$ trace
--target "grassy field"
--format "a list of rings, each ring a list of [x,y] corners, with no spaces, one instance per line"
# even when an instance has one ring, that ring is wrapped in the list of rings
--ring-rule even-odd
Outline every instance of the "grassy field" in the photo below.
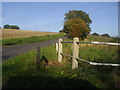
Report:
[[[3,46],[10,45],[15,45],[22,44],[33,43],[42,41],[51,39],[64,36],[66,34],[56,34],[58,35],[53,35],[41,36],[37,36],[24,38],[14,38],[6,39],[2,39],[2,44]]]
[[[44,56],[47,60],[49,65],[45,64],[44,59],[40,64],[40,68],[37,67],[36,62],[36,51],[29,52],[23,55],[15,57],[10,60],[3,62],[2,69],[3,71],[2,76],[3,84],[3,88],[28,88],[26,87],[33,88],[41,88],[41,87],[45,88],[49,87],[51,88],[53,87],[70,88],[115,88],[119,87],[120,89],[120,68],[116,67],[106,66],[92,66],[88,64],[81,62],[79,62],[79,66],[78,69],[71,70],[71,58],[65,57],[63,57],[63,59],[62,63],[58,63],[57,58],[57,54],[55,51],[55,46],[49,46],[51,47],[42,48],[40,52],[41,57]],[[93,45],[95,46],[89,45],[81,45],[80,48],[79,57],[85,59],[98,62],[120,63],[119,58],[120,54],[118,48],[115,46],[99,46]],[[71,44],[64,44],[63,47],[63,51],[64,53],[72,55],[72,48]]]
[[[9,45],[13,45],[24,44],[38,42],[46,40],[55,38],[59,37],[63,37],[61,36],[66,35],[61,33],[47,32],[33,31],[18,30],[14,29],[1,29],[0,30],[2,30],[2,39],[0,39],[0,43],[2,40],[2,46]]]
[[[40,36],[51,35],[55,35],[60,33],[50,32],[36,31],[20,30],[14,29],[0,29],[1,32],[2,30],[2,37],[3,39],[14,38],[20,38],[29,37]]]
[[[89,35],[88,38],[89,41],[94,41],[107,42],[112,42],[113,40],[113,38],[111,37],[97,36],[93,35]]]

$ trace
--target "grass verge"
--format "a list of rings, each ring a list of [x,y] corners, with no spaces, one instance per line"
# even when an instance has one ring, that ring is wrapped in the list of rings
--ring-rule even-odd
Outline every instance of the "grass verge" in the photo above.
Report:
[[[56,35],[52,35],[42,36],[37,36],[24,38],[16,38],[6,39],[2,39],[2,44],[3,46],[8,45],[16,45],[20,44],[33,43],[42,41],[51,39],[64,36],[66,34],[60,34]]]
[[[3,88],[48,88],[46,87],[53,88],[58,87],[63,88],[96,88],[96,86],[95,86],[88,81],[77,76],[76,72],[79,70],[72,70],[71,67],[71,62],[67,61],[68,62],[64,61],[61,64],[56,61],[57,59],[57,55],[55,51],[55,46],[49,46],[51,47],[42,48],[40,54],[41,52],[41,57],[44,55],[47,59],[49,63],[48,64],[47,66],[43,65],[44,63],[44,61],[42,61],[40,65],[40,69],[37,68],[36,63],[36,51],[33,51],[11,59],[12,60],[10,60],[3,62],[2,68],[3,72],[2,74]],[[87,87],[86,86],[87,84]]]

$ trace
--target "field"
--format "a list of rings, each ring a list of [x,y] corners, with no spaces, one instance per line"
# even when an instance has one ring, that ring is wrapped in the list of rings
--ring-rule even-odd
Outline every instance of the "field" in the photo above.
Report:
[[[22,44],[33,43],[42,41],[55,38],[64,36],[66,34],[60,33],[49,32],[45,32],[31,31],[20,30],[8,29],[3,29],[2,32],[3,30],[2,35],[3,33],[2,37],[4,37],[0,40],[2,40],[2,46],[15,45]]]
[[[1,30],[2,30],[2,38],[4,39],[8,38],[6,39],[11,38],[20,38],[27,37],[40,36],[51,35],[55,35],[60,33],[51,32],[47,32],[37,31],[31,31],[23,30],[11,29],[0,29]]]
[[[58,35],[54,35],[40,36],[29,37],[23,38],[14,38],[6,39],[2,39],[2,46],[14,45],[23,44],[33,43],[42,41],[52,39],[59,37],[61,37],[65,35],[66,34],[56,34]]]
[[[36,51],[29,52],[23,55],[15,57],[10,60],[3,62],[2,69],[3,71],[2,76],[3,84],[3,88],[45,88],[49,87],[51,88],[55,87],[66,88],[111,88],[120,88],[120,68],[116,67],[106,66],[93,66],[79,61],[79,65],[78,69],[71,69],[71,58],[67,57],[63,57],[63,59],[62,63],[58,63],[57,58],[57,54],[55,50],[55,46],[49,46],[51,47],[41,48],[40,52],[40,56],[42,59],[43,55],[45,59],[46,58],[48,62],[47,64],[46,64],[43,59],[39,67],[36,64]],[[81,45],[80,48],[79,57],[90,61],[101,62],[116,63],[120,63],[119,58],[120,54],[119,51],[120,51],[117,46],[109,46],[85,45]],[[64,44],[63,47],[63,52],[67,54],[72,54],[72,48],[71,44]]]

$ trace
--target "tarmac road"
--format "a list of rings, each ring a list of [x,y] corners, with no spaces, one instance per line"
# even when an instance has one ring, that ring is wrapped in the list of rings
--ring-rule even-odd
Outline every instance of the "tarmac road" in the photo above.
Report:
[[[22,54],[28,52],[32,50],[34,50],[38,47],[37,46],[43,47],[47,47],[53,45],[57,42],[59,38],[55,38],[55,39],[48,40],[35,43],[27,44],[19,45],[7,46],[3,46],[2,49],[2,60],[0,61],[5,61],[10,59],[14,57]],[[68,37],[64,36],[61,38],[65,39]]]

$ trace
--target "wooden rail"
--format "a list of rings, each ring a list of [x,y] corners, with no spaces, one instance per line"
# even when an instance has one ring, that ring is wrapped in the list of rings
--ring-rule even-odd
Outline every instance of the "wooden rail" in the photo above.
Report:
[[[79,44],[90,44],[105,45],[120,45],[120,43],[115,43],[101,42],[92,41],[86,42],[81,41],[83,42],[79,42],[79,40],[76,36],[73,40],[74,41],[63,41],[61,37],[59,40],[56,44],[56,50],[58,53],[58,62],[62,63],[60,62],[62,62],[62,57],[65,56],[73,58],[72,59],[72,69],[73,69],[78,67],[78,61],[81,61],[87,63],[91,65],[97,65],[112,66],[120,66],[120,64],[114,64],[106,63],[102,63],[90,62],[90,61],[78,58],[79,50]],[[64,43],[73,43],[73,55],[72,56],[67,54],[65,54],[62,52],[63,46],[62,44]]]

